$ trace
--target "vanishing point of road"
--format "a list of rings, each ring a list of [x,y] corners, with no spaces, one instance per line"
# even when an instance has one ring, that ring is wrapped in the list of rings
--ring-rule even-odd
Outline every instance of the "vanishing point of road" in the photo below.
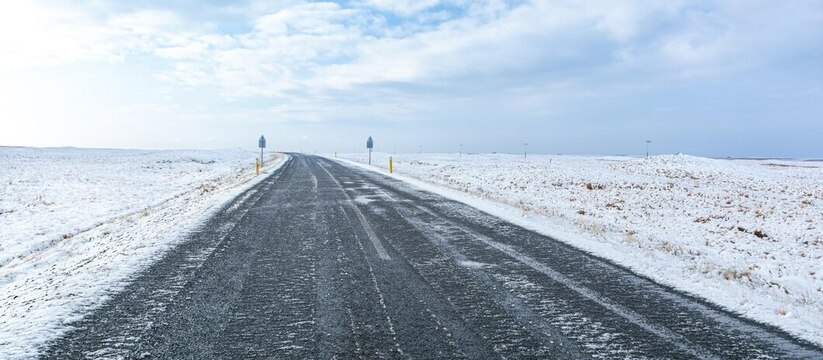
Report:
[[[141,273],[103,306],[74,324],[72,330],[45,349],[44,358],[161,358],[165,359],[260,358],[294,359],[373,358],[445,359],[530,358],[557,359],[578,358],[823,359],[821,348],[792,337],[775,328],[753,322],[635,274],[626,269],[555,240],[514,225],[463,204],[428,193],[391,178],[319,157],[291,153],[285,165],[231,202],[183,242]]]

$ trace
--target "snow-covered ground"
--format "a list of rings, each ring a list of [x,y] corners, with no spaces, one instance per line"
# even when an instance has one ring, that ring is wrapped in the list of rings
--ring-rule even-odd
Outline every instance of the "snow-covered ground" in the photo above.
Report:
[[[108,294],[122,287],[131,275],[148,265],[229,200],[265,177],[254,173],[255,152],[242,150],[196,151],[152,151],[57,148],[48,149],[0,147],[0,359],[32,356],[47,341],[59,335],[69,323],[103,302]],[[283,163],[284,155],[274,154],[269,156],[264,172],[269,172]]]
[[[699,296],[756,320],[773,324],[810,341],[823,345],[823,181],[823,162],[806,161],[748,160],[720,160],[682,155],[654,156],[650,158],[529,155],[527,159],[517,155],[394,154],[395,176],[489,212],[617,262],[653,279]],[[374,153],[372,168],[385,172],[390,154]],[[365,163],[367,154],[342,154],[337,157]]]

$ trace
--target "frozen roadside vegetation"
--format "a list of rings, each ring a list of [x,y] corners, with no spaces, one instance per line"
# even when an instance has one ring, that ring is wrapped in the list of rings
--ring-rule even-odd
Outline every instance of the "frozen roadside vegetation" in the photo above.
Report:
[[[752,160],[721,160],[682,155],[654,156],[650,158],[529,155],[527,159],[514,155],[401,154],[393,156],[396,176],[609,259],[660,282],[699,296],[753,319],[775,325],[807,340],[823,345],[823,251],[823,163],[810,161]],[[386,170],[390,154],[374,153],[373,165]],[[368,154],[342,154],[337,157],[365,163]]]
[[[255,152],[242,150],[194,151],[155,151],[55,148],[45,149],[0,147],[0,359],[34,356],[43,344],[59,335],[71,321],[77,320],[87,311],[99,305],[113,292],[125,285],[129,277],[159,257],[226,202],[265,177],[254,173]],[[282,165],[283,155],[275,154],[269,157],[264,172]]]

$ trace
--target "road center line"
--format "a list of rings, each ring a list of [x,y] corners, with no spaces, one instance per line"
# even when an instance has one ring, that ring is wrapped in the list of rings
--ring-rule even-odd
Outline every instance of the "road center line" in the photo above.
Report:
[[[378,254],[379,257],[384,260],[391,260],[391,259],[384,247],[382,243],[373,230],[364,215],[357,206],[355,202],[345,190],[342,185],[325,167],[322,163],[318,162],[319,167],[324,170],[337,185],[349,201],[358,219]]]

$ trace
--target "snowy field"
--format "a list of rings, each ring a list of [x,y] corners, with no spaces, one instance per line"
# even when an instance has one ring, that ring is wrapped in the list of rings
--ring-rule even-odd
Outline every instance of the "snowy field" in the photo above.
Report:
[[[45,342],[59,335],[67,323],[103,302],[107,295],[122,287],[129,276],[148,265],[227,201],[263,178],[254,174],[255,152],[242,150],[198,151],[146,151],[61,148],[45,149],[0,147],[0,359],[30,356]],[[283,155],[270,155],[265,172],[282,164]]]
[[[823,345],[823,173],[823,162],[805,161],[751,160],[719,160],[682,155],[656,156],[649,158],[529,155],[527,159],[520,155],[394,154],[395,176],[441,194],[466,203],[619,263],[660,282],[699,296],[753,319],[775,325],[810,341]],[[385,173],[390,154],[374,153],[373,165]],[[364,163],[368,154],[338,154],[342,158]]]

